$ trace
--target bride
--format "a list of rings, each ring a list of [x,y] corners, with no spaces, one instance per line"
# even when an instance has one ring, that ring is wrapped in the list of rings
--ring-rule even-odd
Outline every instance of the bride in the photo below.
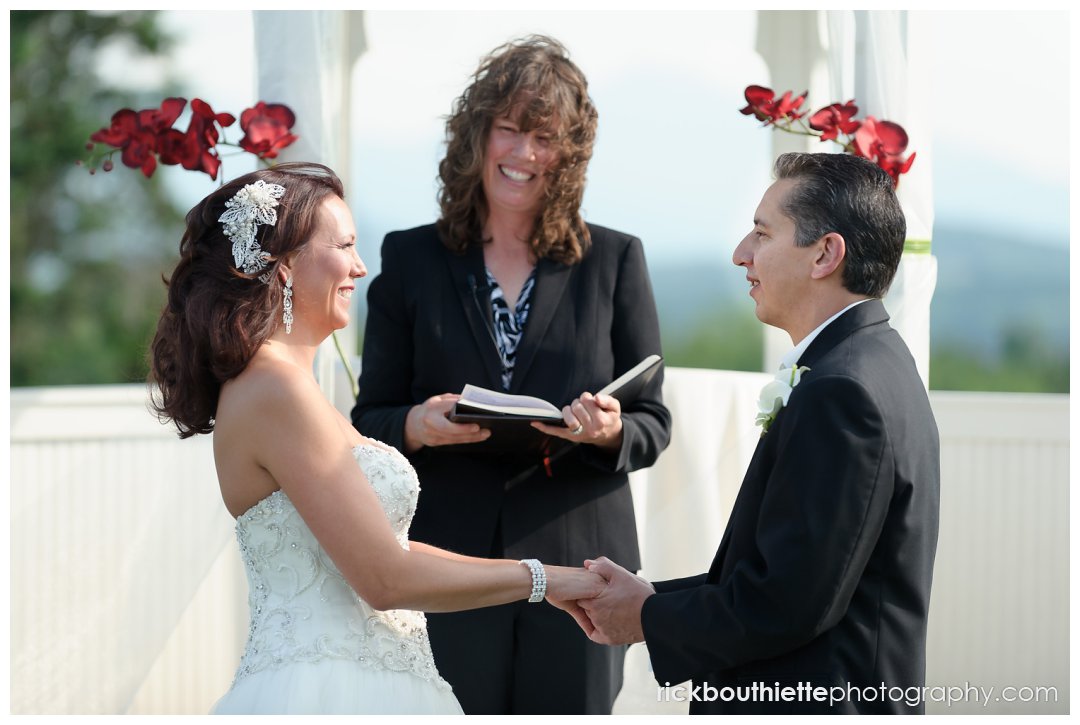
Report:
[[[314,164],[281,164],[223,185],[188,212],[179,263],[168,282],[168,304],[161,317],[151,350],[152,379],[158,387],[152,404],[160,417],[174,422],[181,438],[211,432],[223,504],[236,519],[236,532],[249,583],[250,632],[232,687],[216,704],[214,713],[462,713],[450,687],[435,670],[423,614],[484,607],[524,599],[539,603],[545,598],[573,610],[569,601],[596,596],[605,585],[598,575],[579,569],[541,565],[537,560],[487,560],[457,555],[407,539],[420,487],[409,462],[393,448],[359,435],[321,393],[312,372],[318,344],[348,323],[350,298],[366,270],[356,251],[356,230],[338,178],[329,168]]]

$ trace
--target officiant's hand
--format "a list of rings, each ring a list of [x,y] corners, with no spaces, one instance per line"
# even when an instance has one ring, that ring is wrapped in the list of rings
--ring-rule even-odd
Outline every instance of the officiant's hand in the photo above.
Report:
[[[645,641],[641,623],[641,612],[644,601],[656,592],[651,583],[619,566],[605,557],[599,557],[596,561],[589,560],[584,563],[589,571],[597,573],[607,581],[607,586],[600,595],[592,599],[580,600],[577,604],[585,611],[595,630],[588,636],[595,642],[602,644],[627,644]]]
[[[421,404],[412,407],[407,414],[404,429],[405,452],[411,454],[426,446],[436,446],[480,442],[491,436],[491,431],[472,423],[455,423],[450,421],[447,416],[455,403],[460,399],[461,395],[448,393],[431,397]]]
[[[577,443],[591,444],[606,450],[618,450],[622,444],[623,429],[621,417],[621,406],[618,400],[608,395],[594,395],[587,391],[561,410],[567,427],[553,426],[537,422],[532,423],[533,427],[549,435]]]

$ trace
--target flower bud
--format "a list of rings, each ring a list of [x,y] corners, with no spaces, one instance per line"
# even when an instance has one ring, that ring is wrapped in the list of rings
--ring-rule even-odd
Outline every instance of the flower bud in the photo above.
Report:
[[[91,151],[93,151],[96,145],[92,142],[87,142],[85,146],[86,150]]]
[[[96,173],[96,169],[94,168],[90,168],[89,171],[90,175],[94,175]]]
[[[110,172],[114,167],[113,163],[110,159],[106,159],[102,165],[102,169],[106,172]]]

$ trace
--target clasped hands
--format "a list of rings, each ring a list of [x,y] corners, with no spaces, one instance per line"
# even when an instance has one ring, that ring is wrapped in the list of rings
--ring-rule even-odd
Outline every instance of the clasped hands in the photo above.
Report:
[[[641,623],[641,611],[645,600],[656,592],[651,583],[602,556],[594,560],[586,560],[582,576],[598,575],[603,582],[597,596],[576,599],[560,598],[560,591],[550,591],[546,601],[570,614],[588,637],[596,643],[609,645],[626,644],[645,641]]]

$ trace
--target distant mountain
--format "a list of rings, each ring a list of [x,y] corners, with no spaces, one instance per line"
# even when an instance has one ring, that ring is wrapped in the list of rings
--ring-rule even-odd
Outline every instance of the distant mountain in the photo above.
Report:
[[[1047,343],[1067,355],[1069,335],[1069,264],[1067,244],[1037,245],[1002,231],[993,231],[947,222],[936,224],[932,250],[938,260],[938,282],[931,308],[931,344],[962,346],[996,359],[1008,329],[1019,328],[1036,333]],[[678,339],[693,333],[707,317],[731,305],[754,305],[748,298],[744,272],[733,266],[707,260],[700,262],[666,262],[650,260],[650,271],[665,341]]]
[[[662,331],[662,338],[666,344],[694,333],[706,319],[712,318],[718,310],[724,310],[740,304],[752,311],[754,302],[750,299],[742,300],[740,296],[747,295],[749,288],[743,271],[730,264],[725,266],[711,260],[656,263],[650,260],[649,268]]]
[[[1069,254],[1067,244],[1045,245],[1026,242],[1018,235],[943,222],[935,225],[933,252],[938,260],[938,284],[931,307],[931,343],[966,343],[992,356],[999,352],[1004,332],[1013,326],[1037,332],[1047,341],[1067,354],[1069,338]]]

